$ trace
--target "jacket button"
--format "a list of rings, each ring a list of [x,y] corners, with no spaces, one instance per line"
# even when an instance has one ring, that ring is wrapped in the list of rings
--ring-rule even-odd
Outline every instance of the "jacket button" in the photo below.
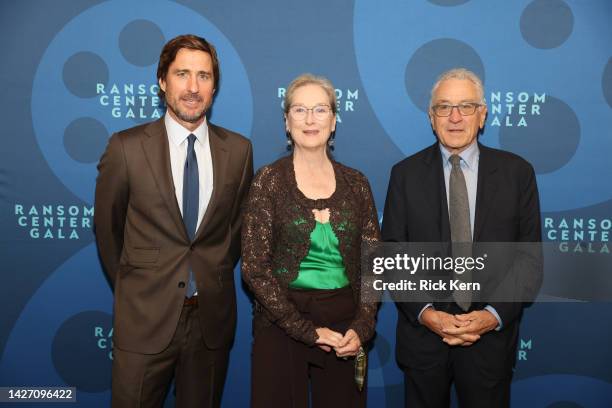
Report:
[[[185,286],[185,282],[182,281],[178,283],[178,287],[180,288],[184,288]]]

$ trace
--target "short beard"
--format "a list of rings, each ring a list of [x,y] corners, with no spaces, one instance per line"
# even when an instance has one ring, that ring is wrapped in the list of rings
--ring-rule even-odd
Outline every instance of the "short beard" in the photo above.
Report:
[[[171,104],[166,100],[167,109],[169,109],[174,113],[176,117],[185,122],[190,123],[196,123],[202,119],[205,116],[209,106],[205,106],[201,111],[196,113],[192,115],[189,115],[177,108]],[[199,95],[194,97],[199,98]]]
[[[200,112],[193,115],[189,115],[184,113],[179,110],[173,109],[172,107],[168,106],[180,120],[190,123],[196,123],[202,119],[205,116],[207,109],[205,108]]]

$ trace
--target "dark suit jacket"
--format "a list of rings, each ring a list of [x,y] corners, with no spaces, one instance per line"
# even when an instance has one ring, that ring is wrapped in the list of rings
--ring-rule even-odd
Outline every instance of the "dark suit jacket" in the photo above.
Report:
[[[535,176],[532,166],[520,157],[511,153],[479,145],[480,152],[473,240],[477,242],[541,242],[541,233],[539,201]],[[450,242],[450,228],[441,152],[438,143],[435,144],[396,164],[392,169],[384,211],[382,230],[382,240],[393,242]],[[449,348],[438,336],[417,321],[418,315],[426,303],[404,303],[397,304],[400,311],[398,320],[397,343],[397,355],[399,363],[407,367],[426,368],[443,360]],[[482,363],[499,371],[507,372],[512,366],[517,337],[518,320],[521,314],[523,304],[516,302],[487,302],[495,308],[503,322],[503,330],[489,332],[470,348],[484,355]],[[435,309],[455,313],[462,313],[455,303],[434,303]],[[531,286],[539,286],[541,279],[541,265],[529,265],[534,274]],[[473,303],[471,310],[483,309],[485,303]]]
[[[207,209],[193,241],[189,240],[176,199],[171,169],[167,134],[163,119],[116,133],[112,136],[98,166],[99,172],[96,187],[94,225],[99,254],[108,277],[114,288],[114,344],[122,350],[150,354],[158,353],[168,345],[174,333],[183,306],[190,264],[195,276],[199,298],[199,316],[204,340],[209,349],[229,346],[234,337],[236,318],[236,306],[233,270],[240,256],[241,207],[249,188],[253,172],[251,143],[244,137],[223,128],[209,124],[209,138],[213,167],[213,192]]]

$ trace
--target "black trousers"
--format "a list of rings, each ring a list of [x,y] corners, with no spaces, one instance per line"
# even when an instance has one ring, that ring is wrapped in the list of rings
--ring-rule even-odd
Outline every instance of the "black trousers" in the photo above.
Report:
[[[229,348],[212,350],[207,348],[204,343],[198,317],[197,305],[184,305],[175,334],[168,347],[160,353],[150,355],[130,352],[114,347],[113,354],[112,383],[112,408],[150,407],[162,407],[173,378],[175,379],[176,397],[176,407],[219,407],[229,360]]]
[[[409,368],[403,367],[405,390],[405,408],[450,408],[450,398],[451,384],[454,383],[460,408],[510,408],[510,394],[511,374],[501,377],[491,376],[481,370],[474,362],[472,351],[467,347],[456,346],[451,348],[446,362],[424,369]]]
[[[306,408],[310,406],[314,408],[332,407],[336,408],[351,407],[366,407],[366,386],[360,393],[354,381],[354,358],[346,360],[337,357],[333,351],[327,353],[316,346],[310,347],[289,337],[282,329],[275,325],[259,329],[254,335],[252,359],[251,406],[255,408]],[[316,326],[329,328],[344,334],[353,318],[356,310],[351,289],[347,288],[332,290],[291,291],[290,298],[304,317],[311,320]]]

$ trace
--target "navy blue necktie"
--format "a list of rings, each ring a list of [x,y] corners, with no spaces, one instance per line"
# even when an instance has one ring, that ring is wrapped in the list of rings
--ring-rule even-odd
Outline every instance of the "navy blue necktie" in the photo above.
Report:
[[[183,220],[191,242],[194,239],[197,227],[199,207],[199,176],[197,159],[194,148],[194,144],[196,139],[195,135],[191,134],[188,137],[187,156],[185,160],[183,182]],[[193,296],[197,290],[196,284],[192,269],[190,267],[189,274],[189,281],[185,297],[189,298]]]

